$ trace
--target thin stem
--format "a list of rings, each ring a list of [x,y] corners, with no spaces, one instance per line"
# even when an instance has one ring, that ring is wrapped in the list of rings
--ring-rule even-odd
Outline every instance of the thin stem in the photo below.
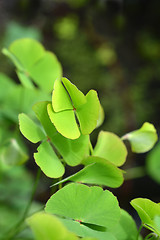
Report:
[[[89,146],[91,154],[92,156],[93,152],[93,147],[91,141],[89,141]]]
[[[147,235],[144,240],[150,240],[148,239],[152,240],[150,239],[155,239],[155,234],[153,233],[151,233]]]
[[[22,216],[18,222],[17,222],[15,226],[10,229],[4,234],[5,236],[6,237],[2,237],[0,240],[7,240],[5,239],[9,240],[11,239],[18,233],[21,226],[24,221],[25,220],[31,205],[34,198],[37,187],[40,177],[41,172],[40,167],[37,172],[36,179],[35,178],[35,183],[34,183],[32,191],[31,196],[24,212]]]
[[[138,231],[136,240],[138,240],[140,235],[140,233],[143,227],[143,224],[141,224]]]
[[[143,167],[136,167],[132,168],[124,170],[126,172],[125,176],[125,180],[136,179],[137,178],[144,177],[146,175],[145,168]]]

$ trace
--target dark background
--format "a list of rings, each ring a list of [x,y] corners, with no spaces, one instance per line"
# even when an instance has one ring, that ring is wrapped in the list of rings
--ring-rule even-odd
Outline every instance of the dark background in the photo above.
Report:
[[[63,75],[77,85],[77,87],[85,93],[92,88],[98,91],[99,97],[105,112],[105,120],[101,128],[93,132],[92,136],[93,144],[95,144],[97,135],[100,130],[111,131],[120,136],[126,133],[134,130],[140,128],[143,123],[147,121],[153,123],[159,134],[160,128],[160,115],[159,111],[160,101],[160,0],[138,0],[76,0],[0,0],[0,47],[8,46],[12,40],[21,37],[30,36],[39,40],[44,44],[45,48],[52,51],[56,54],[62,65],[63,69]],[[148,176],[134,180],[129,180],[125,182],[121,188],[112,191],[119,197],[121,207],[131,211],[129,201],[135,197],[146,197],[160,202],[159,186]],[[145,166],[145,161],[147,154],[143,154],[137,155],[130,152],[130,148],[128,146],[129,152],[128,160],[124,167]],[[13,66],[9,62],[2,54],[0,57],[0,70],[10,76],[17,81]],[[41,201],[47,200],[48,196],[36,196]]]

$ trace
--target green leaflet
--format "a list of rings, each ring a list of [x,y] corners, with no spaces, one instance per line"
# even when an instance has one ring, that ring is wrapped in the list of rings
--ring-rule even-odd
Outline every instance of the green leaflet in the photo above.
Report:
[[[127,140],[130,142],[132,151],[138,153],[143,153],[148,151],[151,150],[154,145],[157,141],[158,138],[157,135],[155,127],[151,124],[147,122],[145,122],[140,129],[134,131],[127,134],[122,137],[122,140]]]
[[[30,141],[33,143],[37,143],[37,142],[41,141],[47,137],[45,135],[41,128],[26,115],[27,114],[22,113],[20,114],[19,115],[19,124],[21,133]]]
[[[123,175],[121,170],[119,169],[113,164],[105,159],[98,157],[91,156],[83,160],[82,164],[84,164],[86,165],[83,169],[76,173],[70,176],[55,184],[53,185],[56,185],[60,183],[63,183],[67,181],[71,181],[85,183],[89,184],[102,185],[114,188],[119,187],[123,182]]]
[[[89,152],[89,136],[87,135],[82,135],[77,139],[72,140],[64,137],[59,133],[57,132],[48,115],[47,108],[49,102],[39,102],[33,106],[33,109],[36,114],[37,117],[43,126],[48,137],[49,137],[56,148],[62,156],[66,163],[71,166],[74,166],[79,165],[83,158],[87,156]]]
[[[99,187],[89,187],[85,185],[72,183],[64,187],[53,195],[48,201],[46,205],[45,211],[52,214],[57,214],[60,218],[72,219],[73,223],[75,221],[93,225],[94,227],[99,226],[100,229],[105,229],[108,231],[114,228],[118,222],[120,217],[120,210],[117,199],[111,192],[107,191],[103,191],[103,189]],[[79,228],[81,229],[81,224],[79,224]],[[82,225],[82,232],[83,230],[83,223]]]
[[[88,93],[85,97],[82,92],[78,90],[76,86],[71,83],[68,79],[62,77],[62,82],[58,81],[59,80],[55,81],[54,88],[52,96],[52,105],[48,105],[48,113],[52,122],[59,133],[60,133],[65,137],[71,139],[76,139],[80,137],[80,130],[83,135],[87,135],[91,133],[97,126],[97,125],[101,124],[104,118],[103,117],[102,110],[98,98],[96,91],[92,90],[88,92]],[[78,118],[79,124],[76,123]]]
[[[93,152],[93,156],[97,156],[103,158],[104,158],[111,162],[117,166],[119,166],[123,165],[126,160],[127,154],[127,150],[124,143],[123,142],[118,136],[110,132],[101,131],[99,134],[96,146],[95,147]]]
[[[64,175],[65,169],[63,165],[55,153],[51,146],[49,142],[45,141],[41,143],[37,150],[38,152],[39,153],[34,153],[34,157],[37,164],[45,174],[47,176],[51,178],[58,178]]]
[[[59,133],[61,133],[65,138],[66,136],[70,139],[76,139],[80,137],[80,132],[77,124],[76,121],[75,117],[74,112],[73,110],[69,111],[63,111],[55,113],[52,108],[52,105],[50,104],[49,103],[47,107],[48,113],[48,114],[52,123],[53,123]]]
[[[137,240],[138,231],[137,228],[135,221],[133,219],[125,210],[121,209],[121,215],[120,220],[112,232],[115,237],[119,240]],[[138,239],[142,239],[140,236]]]
[[[157,228],[157,227],[154,220],[156,216],[160,216],[160,204],[158,204],[148,199],[144,198],[136,198],[131,201],[131,205],[134,207],[138,214],[141,219],[142,222],[144,226],[154,232],[160,236],[159,228]]]

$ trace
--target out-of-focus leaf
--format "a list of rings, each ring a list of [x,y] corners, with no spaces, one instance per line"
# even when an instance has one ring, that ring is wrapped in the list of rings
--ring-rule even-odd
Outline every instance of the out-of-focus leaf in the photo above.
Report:
[[[46,138],[45,134],[44,133],[40,127],[32,120],[26,115],[27,114],[22,113],[20,114],[19,115],[19,120],[20,130],[23,135],[30,141],[34,143],[36,143],[40,141],[41,141]]]
[[[147,172],[156,182],[160,183],[160,146],[159,142],[156,146],[147,156],[146,162]]]
[[[104,158],[111,162],[117,166],[121,166],[126,160],[127,154],[127,150],[124,143],[123,142],[118,136],[110,132],[101,131],[99,134],[97,143],[95,147],[93,152],[93,156]]]
[[[0,159],[2,160],[4,164],[11,166],[18,165],[22,164],[27,161],[28,157],[28,155],[26,154],[18,143],[17,140],[12,138],[12,139],[9,140],[1,149]]]
[[[127,140],[130,142],[132,151],[138,153],[143,153],[148,151],[151,150],[154,145],[157,141],[158,138],[157,135],[155,127],[151,124],[147,122],[145,122],[140,129],[134,131],[127,134],[122,137],[122,140]]]
[[[29,218],[27,220],[28,225],[29,225],[33,232],[36,240],[54,240],[52,239],[59,240],[78,240],[78,236],[77,238],[76,235],[68,231],[66,227],[60,222],[58,218],[52,215],[41,212],[35,214]]]
[[[50,142],[45,141],[41,143],[37,150],[38,152],[39,153],[34,153],[34,157],[37,164],[45,174],[47,176],[51,178],[57,178],[61,177],[64,173],[65,170],[63,165],[57,156],[49,143]]]

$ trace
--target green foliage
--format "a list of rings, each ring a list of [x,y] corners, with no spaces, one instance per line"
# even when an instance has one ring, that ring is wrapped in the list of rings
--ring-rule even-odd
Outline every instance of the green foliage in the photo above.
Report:
[[[37,143],[37,152],[34,153],[34,158],[36,163],[47,177],[54,179],[54,186],[58,185],[59,189],[53,188],[54,193],[46,203],[45,212],[40,212],[33,215],[27,218],[29,211],[36,189],[40,174],[39,170],[36,178],[29,202],[25,210],[23,204],[23,212],[15,224],[11,225],[11,231],[7,232],[2,232],[2,236],[1,240],[19,239],[23,240],[27,239],[46,240],[54,239],[59,240],[81,239],[88,240],[137,240],[141,239],[137,230],[135,223],[129,214],[120,208],[117,199],[110,190],[103,190],[103,187],[117,188],[123,184],[124,178],[123,176],[124,172],[121,168],[126,161],[128,151],[122,140],[129,140],[133,152],[140,153],[147,152],[153,147],[157,140],[157,135],[156,130],[152,124],[145,122],[141,128],[125,135],[121,138],[111,132],[105,131],[101,131],[98,136],[97,142],[93,148],[92,145],[90,135],[94,129],[98,127],[103,123],[104,117],[104,112],[95,90],[91,90],[85,95],[73,84],[66,78],[62,77],[62,71],[61,66],[54,54],[45,50],[43,46],[35,40],[27,38],[17,40],[10,45],[8,49],[3,49],[3,53],[10,58],[16,67],[16,71],[21,84],[16,84],[10,79],[1,73],[0,79],[2,95],[0,95],[0,123],[3,123],[4,127],[0,129],[0,174],[9,170],[26,161],[28,157],[22,139],[17,132],[18,118],[21,134],[32,143]],[[131,201],[132,206],[136,209],[142,221],[143,225],[159,236],[160,236],[159,222],[160,222],[160,205],[146,199],[139,198]],[[62,178],[67,168],[76,166],[75,171],[72,175]],[[25,234],[21,226],[26,227],[24,222],[25,218],[29,227],[27,230],[29,235]],[[14,134],[10,133],[10,129],[13,123],[15,130]],[[5,201],[1,206],[6,210]],[[74,183],[70,183],[63,186],[68,180]],[[6,88],[7,95],[3,94]],[[4,191],[3,184],[2,185],[2,192]],[[24,187],[19,184],[20,189]],[[15,216],[11,217],[12,222]]]
[[[155,127],[151,124],[147,122],[145,123],[144,123],[142,127],[139,129],[130,133],[127,134],[121,139],[125,140],[129,140],[129,141],[131,144],[132,151],[138,153],[143,153],[149,151],[154,145],[157,141],[157,135]]]
[[[159,162],[160,156],[160,145],[159,142],[156,146],[150,153],[147,157],[146,162],[146,166],[147,172],[150,176],[151,177],[158,183],[160,183],[160,160]]]
[[[159,220],[160,219],[155,217],[159,216],[158,217],[160,216],[160,204],[155,203],[152,201],[148,199],[142,198],[136,198],[131,201],[131,205],[135,208],[139,215],[144,226],[154,232],[159,236],[160,236],[159,227],[157,227],[157,223]]]

